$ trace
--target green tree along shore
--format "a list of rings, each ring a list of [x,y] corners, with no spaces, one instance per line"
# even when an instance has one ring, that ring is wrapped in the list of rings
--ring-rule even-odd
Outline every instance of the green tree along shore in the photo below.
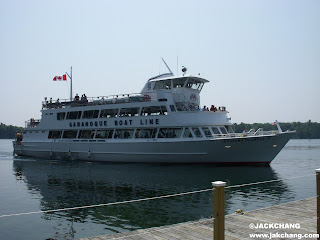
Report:
[[[283,131],[290,130],[296,130],[297,134],[292,137],[299,139],[320,139],[320,123],[313,122],[309,121],[304,123],[300,122],[284,123],[279,123]],[[270,130],[277,130],[277,127],[269,123],[256,123],[250,124],[246,123],[242,123],[238,124],[233,124],[233,129],[237,132],[242,132],[246,130],[262,128],[267,131]],[[23,131],[23,127],[18,127],[1,123],[0,128],[0,139],[12,139],[15,137],[15,133]]]
[[[22,132],[24,128],[20,127],[18,127],[10,125],[6,125],[2,123],[0,125],[0,139],[14,139],[15,137],[15,133],[18,132]]]

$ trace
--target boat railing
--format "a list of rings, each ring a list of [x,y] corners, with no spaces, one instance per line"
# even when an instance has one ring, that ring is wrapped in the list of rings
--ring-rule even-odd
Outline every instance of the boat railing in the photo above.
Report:
[[[30,120],[26,121],[25,122],[25,128],[33,128],[37,127],[41,120],[39,119],[35,119],[31,118]]]
[[[264,131],[262,130],[264,129],[260,128],[256,131],[253,130],[255,129],[251,129],[251,130],[247,132],[237,133],[219,134],[214,134],[213,137],[216,138],[241,138],[245,137],[262,136],[268,136],[277,134],[280,132],[277,130]]]
[[[103,105],[108,104],[125,103],[144,102],[148,102],[153,100],[151,97],[151,92],[150,94],[146,93],[143,95],[140,93],[132,93],[130,94],[122,94],[106,96],[90,97],[81,98],[77,100],[75,99],[72,100],[68,99],[54,100],[50,99],[49,101],[46,100],[42,102],[42,109],[60,108],[71,107],[87,106],[94,105]]]

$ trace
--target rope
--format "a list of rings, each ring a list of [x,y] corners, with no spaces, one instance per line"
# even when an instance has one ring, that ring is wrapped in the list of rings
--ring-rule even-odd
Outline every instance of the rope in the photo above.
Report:
[[[146,198],[142,199],[130,200],[117,202],[111,203],[101,204],[85,206],[77,207],[66,208],[53,210],[38,211],[34,212],[20,213],[15,214],[1,215],[0,218],[5,217],[16,216],[33,214],[42,213],[49,213],[61,211],[67,211],[72,210],[89,208],[107,206],[121,204],[127,203],[131,203],[145,201],[158,199],[167,198],[178,196],[186,195],[191,194],[204,192],[208,191],[212,191],[212,188],[208,189],[200,190],[195,191],[182,193],[167,195],[155,197]]]
[[[199,190],[181,193],[166,195],[160,196],[141,199],[129,200],[117,202],[101,204],[91,205],[76,207],[64,208],[62,209],[48,210],[31,212],[23,213],[0,215],[0,218],[6,217],[17,216],[34,214],[45,213],[49,213],[65,211],[81,209],[99,207],[115,205],[121,204],[139,202],[160,199],[173,197],[186,195],[203,192],[212,191],[212,188],[208,188],[210,189]],[[246,186],[262,184],[267,183],[293,179],[298,178],[309,176],[313,176],[316,174],[309,174],[311,175],[306,175],[293,177],[284,179],[271,180],[260,182],[243,184],[239,185],[229,186],[225,187],[226,189]]]

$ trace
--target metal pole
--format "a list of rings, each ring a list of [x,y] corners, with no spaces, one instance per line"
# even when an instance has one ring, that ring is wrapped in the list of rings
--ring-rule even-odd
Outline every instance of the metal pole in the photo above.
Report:
[[[71,79],[70,88],[70,100],[71,102],[73,97],[72,88],[72,65],[71,67],[71,74],[70,81]]]
[[[315,172],[316,170],[316,180],[317,196],[317,234],[320,234],[320,169],[316,169]]]
[[[213,239],[216,240],[224,240],[225,238],[225,190],[224,188],[226,184],[226,182],[218,181],[212,182],[213,190],[214,206],[213,204],[214,209],[213,213],[214,223],[213,222],[214,234]]]

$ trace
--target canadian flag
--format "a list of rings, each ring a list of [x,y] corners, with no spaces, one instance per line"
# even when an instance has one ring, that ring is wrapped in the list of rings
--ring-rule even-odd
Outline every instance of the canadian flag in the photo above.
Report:
[[[64,80],[62,81],[67,81],[67,78],[66,74],[65,75],[59,76],[55,76],[53,79],[53,81],[59,81]]]

